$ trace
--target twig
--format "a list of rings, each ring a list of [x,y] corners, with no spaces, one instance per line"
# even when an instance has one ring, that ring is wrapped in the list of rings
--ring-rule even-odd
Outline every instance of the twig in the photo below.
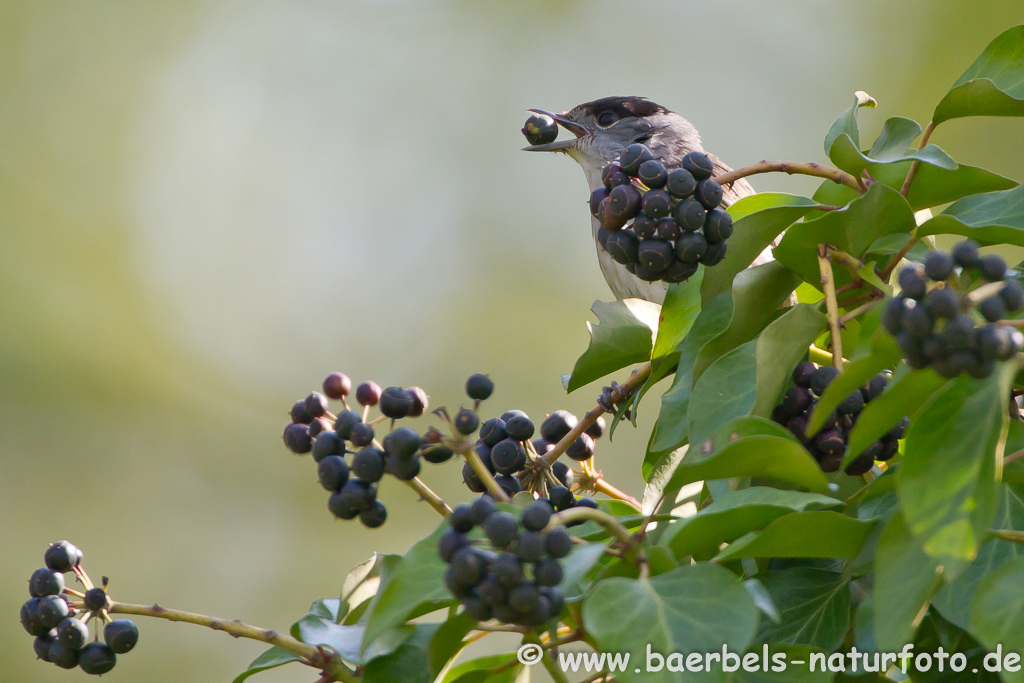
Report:
[[[834,367],[842,373],[843,368],[842,347],[840,331],[841,325],[836,297],[834,276],[829,255],[828,246],[822,244],[817,246],[817,253],[822,285],[825,296],[827,311],[831,332],[831,339],[833,362]]]
[[[883,270],[879,273],[879,277],[884,281],[889,279],[893,270],[912,248],[919,242],[919,238],[915,237],[911,237],[901,250],[895,254],[893,256]]]
[[[599,472],[595,477],[592,483],[593,489],[606,495],[612,498],[626,503],[640,510],[642,506],[640,502],[632,496],[623,492],[603,479]]]
[[[1024,543],[1024,531],[1008,529],[1002,529],[998,530],[994,529],[990,530],[990,534],[995,538],[1016,543]]]
[[[474,471],[484,484],[488,491],[497,502],[509,502],[510,498],[496,481],[473,447],[472,446],[466,451],[465,456]]]
[[[914,160],[911,164],[910,168],[903,184],[900,190],[901,195],[907,197],[913,180],[920,165],[919,160]],[[921,137],[918,148],[919,151],[926,146],[936,126],[935,122],[930,122],[925,129]]]
[[[883,300],[884,298],[876,297],[841,316],[839,319],[840,325],[866,312],[875,306]]]
[[[634,541],[633,535],[617,518],[601,510],[587,507],[575,507],[557,513],[552,516],[549,528],[575,521],[593,521],[604,527],[612,536],[630,546]]]
[[[1024,319],[1007,319],[1005,320],[1000,320],[998,324],[1002,325],[1019,328],[1024,328]]]
[[[851,255],[830,245],[827,245],[832,258],[838,261],[850,270],[853,275],[857,276],[857,271],[864,267],[864,263]]]
[[[1004,457],[1002,464],[1005,468],[1006,465],[1022,458],[1024,458],[1024,449],[1021,449],[1010,454]]]
[[[773,172],[783,172],[789,174],[800,174],[829,179],[839,184],[845,185],[861,194],[865,191],[854,176],[838,169],[811,162],[793,162],[764,160],[755,164],[728,172],[713,178],[722,186],[751,175]]]
[[[452,512],[451,508],[418,477],[415,477],[411,480],[402,482],[417,493],[424,500],[443,517],[445,517]]]
[[[809,359],[813,362],[819,365],[827,365],[833,363],[833,354],[829,352],[812,345],[809,349]]]

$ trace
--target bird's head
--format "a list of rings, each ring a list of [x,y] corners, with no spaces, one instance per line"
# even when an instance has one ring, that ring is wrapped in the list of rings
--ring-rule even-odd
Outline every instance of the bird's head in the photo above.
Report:
[[[696,130],[686,119],[645,98],[632,96],[612,96],[584,103],[560,114],[534,109],[529,111],[549,116],[576,137],[544,144],[525,147],[526,151],[564,152],[576,160],[583,168],[590,180],[599,178],[601,167],[615,159],[631,144],[639,142],[646,144],[658,155],[659,148],[671,149],[676,141],[687,141],[692,147],[700,144]]]

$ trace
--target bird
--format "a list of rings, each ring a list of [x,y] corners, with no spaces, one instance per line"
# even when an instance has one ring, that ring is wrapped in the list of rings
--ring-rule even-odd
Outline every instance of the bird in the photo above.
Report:
[[[644,97],[632,96],[611,96],[580,104],[560,114],[538,109],[527,110],[533,113],[547,116],[576,137],[527,147],[525,151],[566,153],[582,167],[591,191],[603,186],[600,169],[615,159],[631,144],[642,143],[669,168],[678,167],[686,153],[694,151],[704,152],[713,162],[715,176],[731,171],[720,159],[704,150],[700,136],[695,126],[682,116]],[[602,274],[616,299],[638,298],[662,304],[669,285],[664,281],[648,282],[641,279],[615,260],[596,242],[600,223],[592,216],[591,226]],[[722,206],[726,207],[756,192],[746,179],[741,178],[723,188]],[[770,247],[753,262],[758,264],[771,260]]]

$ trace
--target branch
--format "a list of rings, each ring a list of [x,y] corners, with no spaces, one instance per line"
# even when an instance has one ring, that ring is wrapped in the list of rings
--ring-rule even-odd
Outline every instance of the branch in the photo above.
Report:
[[[991,529],[990,533],[992,537],[1016,543],[1024,543],[1024,531],[1008,529]]]
[[[884,297],[878,297],[864,303],[852,310],[841,316],[839,319],[840,325],[866,312],[884,300]]]
[[[919,160],[914,160],[911,165],[900,192],[904,197],[908,196],[910,187],[920,165]],[[921,137],[918,148],[919,151],[926,146],[936,126],[935,122],[930,122],[925,129]]]
[[[838,184],[844,185],[860,193],[865,191],[854,176],[838,169],[811,162],[764,161],[722,174],[713,179],[721,185],[725,185],[745,177],[757,174],[772,172],[783,172],[789,174],[800,174],[829,179]]]
[[[443,517],[445,517],[452,512],[451,508],[418,477],[415,477],[411,480],[402,482],[420,495],[421,499],[426,501],[436,511]]]
[[[560,524],[564,525],[569,522],[580,521],[594,521],[602,526],[616,539],[628,545],[632,545],[634,541],[633,535],[617,518],[604,511],[587,507],[575,507],[557,513],[552,516],[549,527]]]
[[[827,311],[831,332],[831,339],[833,362],[834,367],[842,373],[843,368],[842,347],[840,331],[841,324],[838,311],[836,296],[834,275],[832,269],[827,245],[818,245],[817,254],[823,289],[825,295]]]
[[[879,274],[880,278],[884,281],[888,280],[895,268],[911,249],[919,242],[919,238],[915,237],[911,237],[901,250],[895,254],[893,256],[883,270]]]
[[[611,498],[624,502],[640,510],[642,506],[640,502],[632,496],[623,492],[603,479],[599,472],[593,480],[592,486],[595,491],[603,493]]]
[[[188,623],[202,626],[227,633],[237,638],[247,638],[280,647],[296,654],[308,665],[320,668],[334,680],[347,682],[356,680],[353,673],[333,651],[307,644],[271,629],[266,629],[245,624],[237,620],[227,620],[200,614],[165,608],[156,604],[146,605],[112,602],[108,609],[110,613],[153,617],[171,621]]]
[[[470,446],[469,450],[465,451],[465,456],[474,471],[484,484],[491,496],[498,502],[510,502],[510,498],[496,481],[479,456],[476,452],[474,447]]]

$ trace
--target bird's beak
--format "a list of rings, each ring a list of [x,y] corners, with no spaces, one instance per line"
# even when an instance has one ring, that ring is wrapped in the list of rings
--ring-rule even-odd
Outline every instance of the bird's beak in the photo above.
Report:
[[[576,138],[557,141],[545,144],[528,146],[523,151],[545,152],[564,151],[570,148],[576,143],[578,139],[590,134],[587,128],[575,122],[568,119],[563,115],[550,112],[538,109],[528,109],[529,112],[537,114],[549,116],[559,125],[574,135]]]

